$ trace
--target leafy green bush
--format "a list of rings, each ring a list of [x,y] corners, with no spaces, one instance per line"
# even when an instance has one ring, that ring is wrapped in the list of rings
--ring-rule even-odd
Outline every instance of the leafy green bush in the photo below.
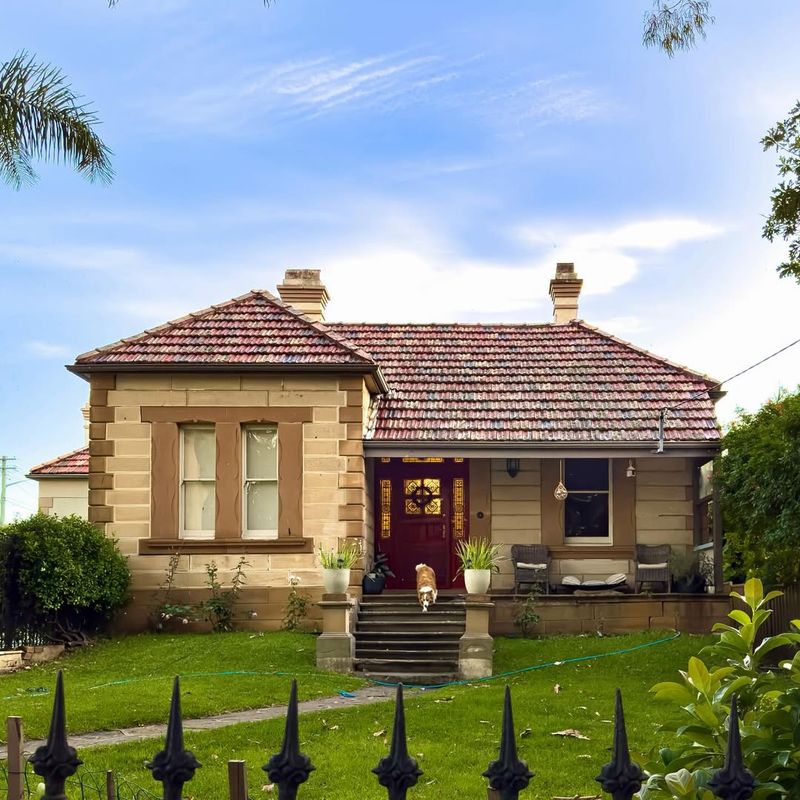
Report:
[[[742,572],[748,575],[761,575],[770,583],[792,583],[800,580],[800,560],[797,556],[800,543],[800,390],[793,393],[781,393],[752,415],[741,411],[724,438],[723,452],[714,465],[714,480],[719,489],[727,541],[725,553],[727,573],[732,577]]]
[[[70,633],[84,633],[99,629],[112,618],[124,602],[130,579],[126,561],[113,541],[87,521],[76,516],[59,517],[38,514],[10,524],[0,530],[0,607],[6,639],[10,638],[15,630],[27,629],[55,639],[68,638]]]
[[[734,694],[738,703],[744,761],[757,780],[754,798],[798,797],[800,793],[800,750],[797,743],[797,733],[800,729],[800,652],[795,652],[793,660],[781,662],[782,675],[765,668],[765,658],[779,648],[796,647],[800,642],[800,633],[790,632],[762,639],[758,633],[772,612],[766,606],[781,592],[771,592],[765,596],[759,578],[746,581],[744,595],[732,593],[747,609],[735,608],[729,615],[735,625],[717,623],[713,630],[720,634],[718,641],[690,659],[687,670],[681,672],[682,682],[662,682],[651,688],[656,698],[677,705],[678,717],[661,729],[678,735],[674,747],[662,749],[645,768],[650,776],[641,794],[642,800],[669,798],[709,799],[713,796],[707,785],[713,771],[722,767],[728,739],[731,699]],[[791,625],[800,631],[800,620],[794,620]]]

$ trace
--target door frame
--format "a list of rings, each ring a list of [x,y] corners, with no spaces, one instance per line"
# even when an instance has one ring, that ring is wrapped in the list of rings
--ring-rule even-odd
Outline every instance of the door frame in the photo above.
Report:
[[[442,508],[446,533],[443,540],[448,556],[449,576],[437,576],[438,589],[463,588],[463,575],[457,575],[458,561],[455,551],[456,542],[469,538],[469,489],[470,471],[468,458],[454,458],[380,457],[374,460],[373,486],[374,490],[374,550],[388,552],[390,568],[393,545],[398,546],[395,537],[398,521],[397,510],[403,497],[405,479],[422,476],[441,479],[447,491],[442,490]],[[407,525],[414,522],[405,517],[402,524]],[[392,579],[388,579],[390,590]],[[387,497],[387,480],[389,484]]]

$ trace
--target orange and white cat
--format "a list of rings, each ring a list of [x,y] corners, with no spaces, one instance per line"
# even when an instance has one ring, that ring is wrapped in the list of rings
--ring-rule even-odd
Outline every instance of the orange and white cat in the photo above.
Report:
[[[416,565],[417,583],[417,596],[423,612],[427,612],[429,605],[433,604],[437,601],[438,591],[436,584],[436,576],[434,570],[426,564],[422,563]]]

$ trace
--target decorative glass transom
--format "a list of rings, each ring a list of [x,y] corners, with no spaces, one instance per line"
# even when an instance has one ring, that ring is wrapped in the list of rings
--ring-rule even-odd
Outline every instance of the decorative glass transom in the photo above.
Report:
[[[417,479],[404,479],[404,505],[405,513],[409,515],[441,515],[442,511],[441,482],[439,478],[421,478]]]

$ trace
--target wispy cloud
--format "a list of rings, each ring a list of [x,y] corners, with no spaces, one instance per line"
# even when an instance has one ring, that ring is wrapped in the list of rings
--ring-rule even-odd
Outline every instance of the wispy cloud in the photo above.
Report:
[[[45,359],[69,357],[71,352],[69,347],[63,344],[49,342],[38,340],[30,340],[24,344],[25,350],[30,354],[36,357]]]

